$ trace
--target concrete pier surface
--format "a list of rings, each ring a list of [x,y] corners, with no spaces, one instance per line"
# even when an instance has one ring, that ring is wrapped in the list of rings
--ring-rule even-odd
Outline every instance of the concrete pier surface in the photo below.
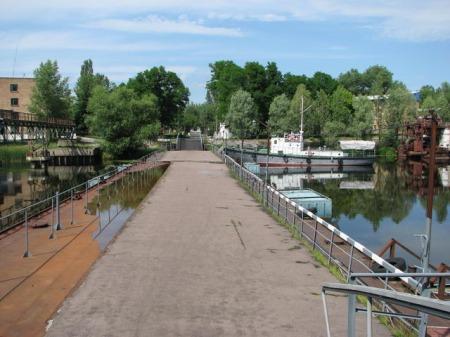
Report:
[[[278,225],[230,175],[227,168],[211,152],[181,151],[167,153],[163,160],[172,161],[171,165],[103,256],[98,260],[85,280],[72,296],[65,301],[47,333],[48,337],[71,336],[140,336],[144,337],[187,336],[197,337],[226,336],[269,336],[273,337],[296,336],[326,336],[320,291],[322,282],[335,281],[329,272],[318,264],[303,247],[290,237],[288,231]],[[346,336],[346,297],[334,296],[328,299],[333,336]],[[387,329],[377,323],[374,328],[374,336],[389,336]],[[365,329],[364,315],[360,315],[359,330]]]

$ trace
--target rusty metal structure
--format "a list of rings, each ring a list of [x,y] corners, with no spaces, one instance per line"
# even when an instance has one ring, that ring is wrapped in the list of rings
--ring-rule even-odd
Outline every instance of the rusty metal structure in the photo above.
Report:
[[[450,126],[445,124],[433,111],[430,111],[430,115],[423,117],[419,117],[413,122],[405,123],[403,131],[403,143],[398,148],[398,157],[402,160],[415,160],[428,162],[433,161],[430,157],[433,139],[439,145],[439,140],[446,128]],[[440,163],[445,163],[450,161],[450,154],[449,149],[437,146],[435,156],[435,162]]]

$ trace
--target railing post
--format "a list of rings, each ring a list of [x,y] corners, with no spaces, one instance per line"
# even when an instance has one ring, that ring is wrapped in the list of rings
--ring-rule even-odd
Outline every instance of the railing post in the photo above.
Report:
[[[278,194],[277,210],[277,215],[281,214],[280,213],[280,208],[281,194]]]
[[[330,245],[328,260],[328,264],[330,264],[332,256],[332,252],[334,237],[334,231],[332,231],[331,234]]]
[[[87,213],[88,207],[88,191],[89,179],[86,183],[85,194],[85,213]]]
[[[368,297],[367,302],[367,337],[372,337],[372,298],[370,297]]]
[[[73,206],[74,197],[73,188],[71,191],[71,220],[70,224],[72,225],[74,222],[74,204]]]
[[[347,327],[347,331],[348,337],[355,337],[355,324],[356,304],[356,295],[354,294],[349,294],[348,297],[348,314],[347,316],[348,320]],[[354,283],[355,282],[351,279],[350,278],[350,283]]]
[[[60,230],[63,229],[60,220],[60,208],[59,195],[59,191],[57,191],[55,196],[56,202],[56,230]]]
[[[318,223],[316,219],[315,221],[314,233],[313,246],[313,250],[315,250],[316,244],[317,233],[317,229]]]
[[[353,254],[354,250],[354,246],[352,243],[349,257],[349,260],[347,274],[347,282],[350,278],[351,270],[352,266]]]
[[[30,257],[31,255],[30,251],[29,250],[29,233],[28,216],[28,212],[26,208],[25,210],[25,243],[26,247],[25,252],[23,256],[24,257]]]
[[[55,231],[54,214],[54,200],[52,195],[51,202],[51,225],[50,223],[51,229],[51,233],[49,239],[54,239],[55,237]]]

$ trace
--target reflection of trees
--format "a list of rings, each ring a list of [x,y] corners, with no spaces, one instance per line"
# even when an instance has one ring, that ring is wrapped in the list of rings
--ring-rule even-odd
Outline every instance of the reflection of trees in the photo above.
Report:
[[[383,218],[390,218],[396,223],[402,221],[409,213],[416,200],[415,193],[407,189],[406,183],[404,175],[404,171],[394,165],[381,164],[375,165],[375,173],[372,178],[375,184],[374,190],[343,190],[339,188],[340,180],[329,180],[322,184],[317,182],[311,182],[310,187],[331,198],[333,202],[333,218],[336,219],[340,216],[344,215],[351,219],[360,214],[372,223],[374,231],[377,230]],[[355,180],[367,180],[369,177],[362,175],[354,175]]]

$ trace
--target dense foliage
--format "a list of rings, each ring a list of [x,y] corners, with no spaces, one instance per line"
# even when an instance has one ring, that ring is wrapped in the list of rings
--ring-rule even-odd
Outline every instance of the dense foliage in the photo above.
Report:
[[[58,65],[56,61],[49,60],[42,64],[34,71],[35,83],[36,83],[31,96],[31,103],[29,107],[30,112],[34,113],[42,117],[48,117],[65,118],[69,116],[69,114],[71,103],[70,90],[68,84],[68,78],[64,78],[60,75]]]
[[[88,105],[88,114],[89,112],[88,124],[93,132],[104,139],[106,151],[116,157],[125,157],[132,152],[140,148],[144,142],[146,140],[156,137],[160,131],[159,113],[157,101],[157,96],[150,94],[141,96],[137,94],[132,90],[123,86],[109,92],[103,86],[97,86],[94,89]]]

